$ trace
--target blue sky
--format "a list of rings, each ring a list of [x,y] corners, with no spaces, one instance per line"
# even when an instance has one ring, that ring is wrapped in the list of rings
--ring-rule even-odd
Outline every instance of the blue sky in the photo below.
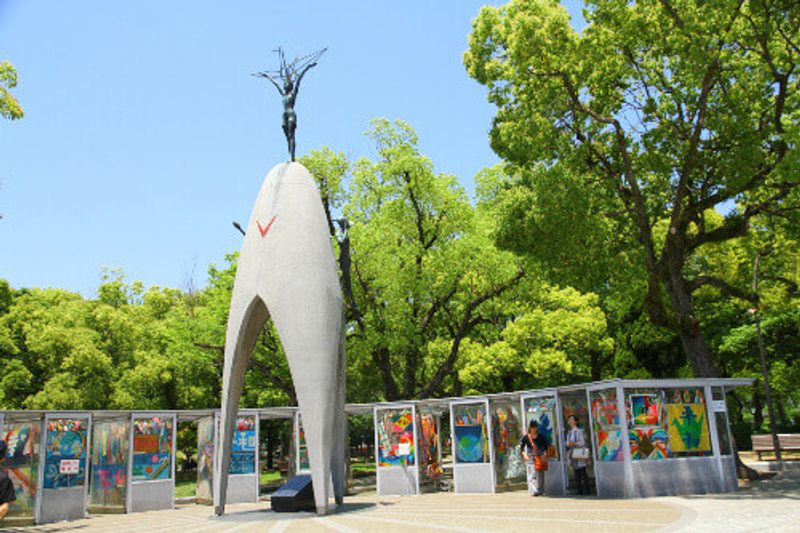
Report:
[[[15,93],[27,113],[21,121],[0,120],[0,273],[15,287],[60,287],[93,296],[103,267],[124,268],[128,278],[150,285],[184,287],[190,277],[202,287],[209,263],[222,263],[223,255],[238,249],[242,241],[230,221],[246,221],[263,176],[274,164],[285,160],[285,143],[280,126],[281,102],[273,87],[249,74],[277,65],[273,49],[280,44],[293,56],[327,46],[329,51],[305,80],[298,101],[298,156],[324,144],[353,158],[375,154],[364,134],[372,117],[402,118],[417,129],[422,151],[432,159],[438,171],[455,174],[471,194],[474,174],[497,161],[486,138],[494,110],[486,101],[485,89],[466,76],[461,60],[472,19],[485,1],[460,0],[384,2],[369,1],[135,2],[83,1],[79,2],[0,0],[0,60],[9,59],[19,71],[20,83]],[[570,0],[568,9],[579,18],[580,4]]]

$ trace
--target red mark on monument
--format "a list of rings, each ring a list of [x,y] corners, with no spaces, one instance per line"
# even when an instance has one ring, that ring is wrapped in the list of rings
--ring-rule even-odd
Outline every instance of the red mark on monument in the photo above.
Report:
[[[265,237],[267,233],[276,219],[276,216],[273,216],[266,225],[262,227],[261,223],[257,220],[257,225],[262,238]]]

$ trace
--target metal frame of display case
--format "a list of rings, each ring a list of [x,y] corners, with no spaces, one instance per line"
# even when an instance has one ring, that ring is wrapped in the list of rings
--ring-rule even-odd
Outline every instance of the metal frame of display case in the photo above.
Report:
[[[237,419],[247,416],[253,417],[255,421],[255,437],[256,441],[255,460],[255,470],[254,474],[228,474],[227,496],[226,503],[245,503],[258,502],[260,494],[259,480],[260,466],[260,448],[259,444],[260,432],[260,417],[257,409],[240,409],[237,414]],[[214,453],[213,468],[212,472],[217,473],[217,453],[220,433],[219,429],[220,421],[220,411],[215,411],[213,415],[214,433]],[[247,489],[248,485],[251,485],[250,489],[252,492]]]
[[[492,427],[489,400],[487,396],[467,399],[449,401],[452,451],[453,457],[453,480],[455,493],[494,493],[496,489],[496,477]],[[483,405],[485,412],[484,422],[486,429],[487,447],[489,451],[489,461],[482,463],[458,463],[456,451],[455,426],[454,407],[464,405]],[[464,489],[465,484],[470,485],[470,489]],[[471,484],[472,480],[478,480]],[[487,479],[488,481],[481,481]]]
[[[36,511],[40,497],[40,493],[38,489],[39,467],[39,463],[41,460],[41,434],[38,440],[31,442],[32,450],[32,456],[36,457],[36,462],[30,469],[33,479],[37,485],[32,495],[32,507],[30,515],[18,516],[20,515],[7,515],[3,522],[9,527],[35,525]],[[9,425],[28,425],[32,428],[36,428],[39,433],[41,432],[43,420],[46,413],[43,411],[16,411],[11,414],[0,413],[0,417],[2,417],[2,438],[5,438],[5,433]]]
[[[176,411],[137,411],[130,414],[129,448],[128,453],[128,474],[126,496],[126,513],[154,510],[174,509],[177,434],[178,426],[177,415]],[[134,447],[134,421],[138,419],[155,418],[153,417],[172,418],[172,443],[170,467],[171,475],[169,480],[140,480],[134,481],[132,478]],[[149,487],[148,495],[152,495],[156,486],[164,492],[164,497],[150,499],[140,498],[137,492],[140,487]]]
[[[415,428],[417,432],[417,445],[422,438],[420,422],[421,415],[433,415],[436,429],[437,459],[440,469],[443,469],[442,428],[440,411],[424,403],[418,403],[416,406],[416,413]],[[423,483],[423,472],[421,459],[421,455],[417,447],[418,472],[419,470],[418,480],[419,494],[423,493],[424,489],[431,490],[427,481]],[[438,490],[441,479],[433,480],[433,491]]]
[[[34,505],[34,519],[37,524],[42,524],[86,517],[88,510],[88,497],[92,431],[92,412],[75,412],[55,411],[46,413],[43,419],[40,434],[39,462],[37,476],[37,493]],[[44,489],[44,478],[47,456],[46,444],[47,440],[47,429],[49,421],[59,419],[84,419],[87,425],[86,442],[85,447],[84,482],[81,487],[68,487],[49,489]],[[51,497],[57,505],[46,505]],[[80,494],[80,498],[75,497]]]
[[[592,458],[594,465],[596,492],[598,497],[630,497],[633,492],[633,474],[631,466],[630,447],[628,433],[628,425],[623,388],[618,380],[610,382],[601,382],[586,386],[586,392],[589,420],[592,437]],[[621,445],[623,454],[623,461],[600,461],[598,457],[599,448],[594,423],[594,412],[592,405],[591,392],[614,390],[616,397],[616,404],[619,420]],[[611,493],[612,488],[618,491]]]
[[[735,461],[723,461],[714,407],[712,385],[704,380],[691,381],[673,380],[622,382],[619,388],[624,392],[622,408],[627,414],[627,405],[632,389],[653,389],[660,392],[671,389],[702,389],[711,450],[711,454],[704,456],[671,457],[666,459],[654,460],[643,459],[634,461],[631,455],[629,438],[625,443],[626,448],[625,460],[629,462],[630,476],[629,497],[644,497],[658,495],[717,492],[736,489],[730,483],[731,474],[726,475],[725,462],[729,464],[728,469],[732,471],[735,480]],[[626,420],[624,435],[627,437],[629,427]]]
[[[374,432],[375,446],[376,484],[378,496],[391,495],[416,495],[420,494],[419,479],[420,474],[419,457],[419,447],[416,406],[412,403],[392,403],[373,407]],[[381,466],[379,459],[379,440],[378,435],[379,411],[410,409],[412,416],[414,463],[413,467],[403,466]]]
[[[375,423],[378,413],[387,409],[409,408],[414,418],[413,433],[415,452],[415,466],[405,470],[414,474],[413,482],[400,480],[406,490],[389,492],[387,484],[392,467],[376,467],[380,493],[419,494],[421,477],[419,412],[431,410],[437,416],[439,449],[442,455],[441,417],[449,408],[451,437],[455,436],[454,409],[461,405],[484,406],[488,455],[488,463],[456,463],[452,464],[455,492],[493,492],[497,487],[496,458],[491,408],[494,400],[503,399],[520,405],[523,423],[527,421],[524,400],[537,397],[554,398],[555,420],[559,430],[558,446],[562,480],[566,489],[566,453],[563,431],[565,427],[562,395],[585,397],[587,412],[587,428],[598,497],[630,497],[732,491],[737,489],[734,448],[724,394],[736,387],[752,385],[751,379],[705,378],[700,379],[630,380],[609,380],[538,390],[521,391],[480,396],[386,403],[352,404],[347,406],[347,414],[372,414]],[[87,437],[90,443],[96,438],[95,423],[113,418],[125,420],[129,428],[127,457],[126,512],[173,508],[174,502],[178,417],[190,421],[205,416],[217,416],[214,410],[158,411],[27,411],[1,410],[0,427],[4,433],[9,425],[28,424],[39,434],[33,445],[37,462],[31,465],[31,480],[37,483],[31,506],[31,516],[19,517],[19,521],[34,519],[42,522],[43,514],[56,513],[65,505],[47,497],[48,491],[80,490],[76,487],[58,489],[43,489],[46,458],[47,422],[59,418],[79,418],[87,420]],[[669,389],[699,389],[703,392],[711,452],[663,459],[632,459],[627,406],[629,395],[638,393],[632,389],[651,389],[669,393]],[[134,422],[138,418],[157,417],[169,418],[172,423],[171,475],[169,480],[132,481]],[[616,413],[620,422],[620,449],[619,461],[599,462],[592,395],[599,391],[613,392],[616,397]],[[275,407],[240,411],[240,415],[256,416],[257,420],[292,419],[297,430],[300,422],[296,407]],[[88,509],[92,478],[91,474],[92,446],[87,446],[84,484],[80,492],[82,500],[81,515]],[[548,483],[556,477],[552,465]],[[377,464],[377,425],[374,432]],[[256,453],[256,469],[260,463],[260,454]],[[215,448],[219,436],[215,426]]]
[[[300,433],[302,422],[299,410],[293,414],[293,426],[294,452],[295,473],[296,475],[305,474],[310,474],[310,468],[302,468],[301,464],[300,443]]]
[[[125,478],[126,500],[120,508],[102,505],[92,505],[91,496],[94,483],[94,479],[93,472],[90,472],[89,479],[89,487],[87,497],[87,507],[90,514],[111,514],[124,513],[126,509],[128,481],[127,477],[128,473],[129,450],[126,449],[125,455],[125,466],[126,480]],[[92,444],[97,434],[97,427],[102,424],[109,423],[118,423],[125,424],[129,433],[131,429],[129,418],[124,416],[104,417],[94,417],[92,424]],[[94,469],[93,456],[94,450],[93,445],[90,448],[90,464],[93,471]],[[125,447],[129,446],[130,436],[128,435],[125,440]]]
[[[557,441],[557,447],[558,459],[549,458],[549,466],[545,481],[545,493],[565,495],[567,490],[567,469],[566,450],[565,446],[563,413],[560,400],[558,396],[558,389],[553,388],[532,392],[520,394],[520,412],[522,420],[522,429],[523,433],[527,432],[528,426],[527,410],[525,404],[526,400],[545,398],[553,400],[554,422],[556,426],[552,429]],[[558,477],[554,478],[552,473],[557,473]]]

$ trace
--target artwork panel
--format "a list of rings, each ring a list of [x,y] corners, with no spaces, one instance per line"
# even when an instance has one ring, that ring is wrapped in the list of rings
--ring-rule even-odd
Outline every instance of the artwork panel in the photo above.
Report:
[[[89,499],[91,506],[124,507],[127,479],[128,421],[112,421],[110,422],[95,422],[92,429],[91,476]]]
[[[624,461],[622,442],[622,430],[618,428],[612,429],[599,430],[596,432],[597,448],[597,456],[599,461],[607,462]]]
[[[229,468],[229,474],[234,475],[256,474],[256,454],[258,450],[258,444],[256,428],[256,417],[251,415],[246,415],[237,418],[236,427],[234,434],[231,461]]]
[[[630,409],[632,422],[635,427],[648,427],[659,426],[661,419],[661,400],[659,394],[630,394]]]
[[[147,417],[147,418],[134,418],[134,453],[164,453],[172,450],[173,428],[173,422],[172,417]]]
[[[711,452],[711,448],[708,423],[706,419],[706,409],[704,404],[696,403],[684,403],[682,404],[667,404],[667,411],[670,452],[674,453],[697,452]]]
[[[88,421],[84,419],[61,418],[48,420],[45,451],[43,489],[55,489],[84,486],[85,482],[88,438]]]
[[[453,407],[454,425],[484,425],[486,420],[485,404],[481,403],[475,404],[458,404]]]
[[[414,423],[411,409],[388,409],[377,412],[381,413],[377,426],[378,436],[378,466],[411,466],[415,464],[415,457],[413,427]]]
[[[147,481],[171,479],[171,453],[164,453],[160,452],[155,454],[145,453],[136,453],[133,455],[132,476],[132,481]]]
[[[240,475],[255,474],[255,454],[252,452],[243,452],[241,453],[233,453],[231,457],[231,461],[229,469],[229,474],[234,475]]]
[[[197,498],[204,500],[211,500],[213,497],[213,473],[214,449],[214,429],[215,423],[213,417],[207,417],[198,421],[197,428],[198,442],[197,465],[197,483],[195,493]]]
[[[686,389],[672,389],[667,392],[667,402],[673,404],[681,404],[685,403],[690,404],[705,404],[705,397],[703,389],[699,388],[690,388]]]
[[[483,425],[459,425],[454,427],[454,438],[456,461],[458,463],[487,463],[484,451],[484,443],[485,439]]]
[[[510,480],[524,477],[526,469],[519,450],[520,437],[522,429],[520,425],[519,409],[515,403],[507,402],[497,402],[490,405],[492,413],[493,435],[495,450],[495,467],[500,480]]]
[[[629,439],[632,459],[637,460],[655,460],[668,458],[668,442],[666,430],[659,428],[636,428],[629,431]]]
[[[298,454],[299,470],[310,470],[310,464],[304,429],[301,422],[298,423],[299,428],[298,445]]]
[[[531,398],[525,400],[526,418],[525,428],[529,427],[530,421],[536,421],[539,428],[539,433],[543,435],[547,440],[548,444],[548,456],[554,458],[558,458],[558,431],[555,413],[555,398]]]
[[[172,417],[136,417],[133,422],[133,432],[132,481],[145,481],[171,479],[172,475],[172,462],[173,422]]]
[[[37,480],[38,444],[40,429],[39,423],[24,423],[20,424],[5,422],[2,437],[7,444],[6,459],[5,467],[14,487],[17,499],[9,505],[9,516],[32,516],[34,511]]]
[[[439,457],[440,457],[438,427],[436,418],[434,414],[423,413],[418,416],[419,422],[419,452],[421,471],[421,475],[424,480],[436,480],[441,478],[442,470]]]
[[[560,400],[562,408],[562,415],[564,422],[571,416],[575,416],[578,421],[580,426],[584,428],[588,428],[589,420],[587,403],[585,397],[586,396],[578,397],[567,394],[560,396]]]
[[[235,430],[233,438],[233,445],[232,449],[234,453],[255,452],[257,448],[256,430],[252,429],[246,429],[242,430]]]
[[[133,445],[135,453],[159,453],[159,435],[135,435],[134,438]]]
[[[618,429],[620,425],[619,413],[617,407],[616,393],[608,391],[597,391],[592,393],[592,415],[595,431],[603,431],[611,429]]]
[[[489,448],[490,444],[488,435],[486,404],[482,402],[476,403],[458,404],[454,405],[452,410],[455,433],[459,432],[459,427],[471,427],[471,429],[460,431],[466,438],[461,444],[464,452],[462,457],[480,458],[476,461],[472,460],[458,461],[459,462],[489,462],[490,455]],[[454,436],[453,445],[458,459],[459,440]],[[472,435],[478,430],[474,429],[479,427],[481,436],[479,441],[474,441]],[[478,445],[479,442],[481,448],[480,453],[471,447]],[[492,423],[489,419],[488,423]]]

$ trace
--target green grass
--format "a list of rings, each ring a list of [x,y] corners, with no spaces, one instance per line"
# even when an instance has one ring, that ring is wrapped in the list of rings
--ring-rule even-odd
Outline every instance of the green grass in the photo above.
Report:
[[[197,475],[196,471],[189,471],[187,472],[177,472],[176,479],[175,494],[175,498],[194,497],[197,483]],[[260,485],[268,484],[280,481],[282,477],[279,471],[268,471],[260,473]]]
[[[261,485],[267,484],[269,483],[273,483],[282,479],[281,472],[273,470],[273,471],[260,472],[259,481]]]
[[[195,496],[197,476],[196,471],[190,471],[186,472],[180,471],[176,473],[175,497],[178,498]]]
[[[352,462],[351,465],[351,470],[354,472],[375,472],[375,464],[372,462],[367,463],[357,462]]]

